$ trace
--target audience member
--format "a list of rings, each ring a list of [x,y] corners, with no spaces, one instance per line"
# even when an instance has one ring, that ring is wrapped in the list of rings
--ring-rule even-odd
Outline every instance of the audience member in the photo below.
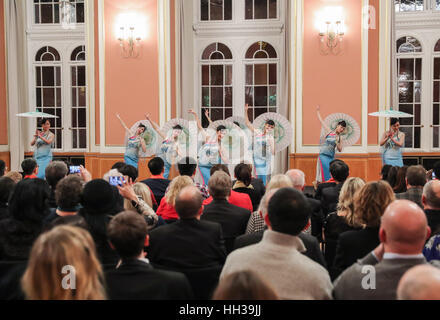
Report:
[[[133,212],[127,211],[116,215],[110,222],[108,226],[108,236],[111,244],[121,258],[121,260],[117,268],[106,272],[106,279],[109,298],[113,300],[185,300],[192,298],[192,294],[190,284],[184,275],[176,272],[156,270],[151,266],[149,262],[145,257],[144,247],[149,246],[148,227],[144,219],[139,215]]]
[[[203,211],[202,203],[203,199],[198,189],[194,186],[186,186],[177,196],[175,202],[175,208],[180,218],[177,222],[158,228],[150,233],[150,245],[148,249],[148,256],[152,264],[179,270],[198,269],[213,267],[223,265],[226,258],[226,252],[222,232],[222,228],[220,224],[207,221],[200,221],[200,217]]]
[[[82,207],[79,212],[80,215],[84,217],[89,228],[90,233],[95,242],[98,257],[102,264],[116,264],[119,259],[112,249],[110,248],[106,231],[108,223],[112,217],[123,210],[123,207],[118,200],[120,196],[118,190],[114,188],[107,182],[103,180],[97,179],[87,183],[84,187],[83,191],[82,202],[81,200]]]
[[[341,161],[337,161],[330,165],[330,171],[336,185],[332,186],[322,189],[321,198],[320,196],[321,203],[321,207],[324,218],[330,213],[336,211],[339,197],[340,191],[344,183],[349,175],[349,167],[345,162]]]
[[[332,187],[336,186],[337,183],[334,178],[333,175],[334,174],[336,169],[340,167],[340,165],[346,163],[342,160],[340,159],[336,159],[332,161],[331,160],[329,167],[332,178],[328,181],[318,184],[315,188],[315,197],[317,200],[321,200],[322,194],[322,190],[326,189],[324,188]]]
[[[398,167],[396,167],[394,166],[390,168],[388,172],[387,179],[386,181],[388,182],[392,189],[393,188],[394,188],[396,184],[397,180]]]
[[[0,160],[0,178],[4,176],[6,172],[6,163],[2,160]]]
[[[191,177],[193,181],[197,171],[197,163],[194,159],[189,157],[185,157],[179,161],[177,166],[180,176],[187,176]],[[199,182],[194,182],[194,185],[198,188],[201,193],[202,197],[205,199],[209,198],[209,192],[207,186],[203,184],[197,183]]]
[[[430,235],[430,231],[425,214],[415,203],[407,200],[398,200],[388,206],[383,216],[379,234],[381,244],[372,252],[343,272],[334,284],[334,298],[341,300],[395,300],[397,296],[397,289],[399,281],[406,271],[417,265],[427,263],[422,253],[425,242]],[[368,275],[366,267],[374,270],[374,284],[365,280]]]
[[[5,176],[13,180],[16,184],[24,179],[23,178],[23,177],[19,172],[15,171],[11,171],[7,173],[6,172]]]
[[[124,162],[117,162],[112,166],[111,170],[115,170],[119,171],[119,169],[124,168],[122,167],[126,166],[126,163]]]
[[[402,166],[404,167],[399,168],[396,176],[396,183],[393,189],[394,193],[396,194],[403,193],[407,192],[407,188],[406,177],[407,171],[409,167],[407,166]]]
[[[56,205],[57,209],[52,209],[50,214],[44,219],[44,223],[48,224],[59,217],[69,216],[77,214],[81,208],[80,204],[83,187],[83,181],[77,176],[71,175],[64,178],[58,182],[55,193]]]
[[[50,189],[48,185],[45,181],[38,179],[26,179],[17,184],[9,200],[9,218],[0,221],[0,260],[17,261],[27,260],[33,243],[42,231],[43,220],[49,213],[48,200],[50,193]]]
[[[234,250],[238,249],[258,243],[263,239],[264,233],[267,228],[266,222],[264,222],[266,214],[267,216],[269,202],[273,194],[274,194],[280,189],[272,189],[267,191],[265,195],[261,201],[259,209],[262,215],[265,226],[261,231],[255,233],[247,234],[237,237],[234,243]],[[316,238],[302,231],[298,236],[302,241],[304,245],[306,250],[301,252],[306,256],[326,268],[326,263],[318,242]],[[294,215],[295,211],[290,214]]]
[[[266,226],[263,215],[263,212],[267,212],[267,204],[265,208],[261,205],[261,200],[260,205],[257,211],[252,213],[247,225],[246,234],[260,233],[266,229]],[[284,188],[293,188],[292,180],[285,175],[276,175],[272,177],[266,189],[266,194],[273,190],[276,190]]]
[[[407,271],[400,280],[397,291],[397,300],[418,300],[422,301],[431,300],[440,300],[440,269],[430,265],[423,264],[414,267]]]
[[[440,179],[440,161],[437,161],[434,165],[433,172],[435,176],[435,179]]]
[[[380,175],[381,175],[381,180],[387,181],[388,176],[389,172],[392,167],[391,165],[387,164],[382,167]]]
[[[49,201],[49,205],[52,209],[57,207],[55,196],[56,187],[59,181],[68,175],[69,171],[68,166],[62,161],[53,161],[47,165],[45,172],[46,181],[47,181],[51,189],[51,195]]]
[[[251,200],[253,209],[252,212],[257,211],[258,207],[261,200],[261,196],[254,188],[251,184],[252,178],[252,174],[251,169],[248,164],[238,164],[235,168],[234,173],[237,180],[233,185],[233,191],[249,195]]]
[[[23,179],[36,179],[38,174],[38,165],[35,159],[31,158],[27,158],[22,161],[21,165],[23,172]]]
[[[163,173],[164,175],[164,161],[159,157],[151,159],[148,163],[148,167],[151,174],[151,178],[141,181],[141,182],[147,185],[150,189],[154,196],[155,200],[158,205],[161,203],[162,199],[165,195],[166,191],[168,187],[171,182],[170,180],[164,178]]]
[[[383,181],[367,183],[362,189],[357,192],[354,198],[354,222],[364,228],[361,230],[348,231],[341,234],[338,239],[336,252],[334,262],[334,276],[336,277],[359,259],[363,257],[379,245],[379,232],[381,217],[390,203],[396,199],[393,191],[388,183]]]
[[[228,256],[220,278],[222,280],[227,276],[238,271],[247,270],[253,271],[270,285],[281,299],[293,300],[306,299],[318,300],[323,299],[331,299],[332,284],[325,268],[299,253],[305,250],[303,243],[298,236],[306,226],[310,218],[310,208],[306,199],[303,194],[293,188],[286,188],[277,191],[272,197],[269,203],[268,214],[265,219],[269,228],[265,233],[260,243],[234,251]]]
[[[119,168],[118,171],[125,177],[131,179],[131,182],[135,184],[138,178],[138,169],[135,167],[131,165],[127,165],[126,163],[126,165]]]
[[[412,166],[408,168],[406,176],[407,192],[398,194],[396,194],[396,199],[403,199],[412,201],[418,204],[420,208],[424,209],[423,208],[422,200],[423,188],[427,181],[426,170],[421,166]]]
[[[88,231],[88,227],[87,223],[83,217],[79,215],[73,215],[69,216],[62,216],[57,218],[47,225],[45,227],[46,231],[50,230],[58,226],[65,225],[82,228],[83,229]]]
[[[290,178],[292,182],[294,190],[296,189],[304,194],[311,208],[311,228],[309,228],[311,234],[316,237],[322,242],[322,227],[324,219],[321,208],[321,204],[319,200],[314,199],[313,197],[308,195],[304,193],[306,179],[305,175],[303,171],[296,169],[292,169],[294,170],[289,170],[285,175]]]
[[[151,191],[149,187],[142,183],[137,183],[133,184],[133,189],[139,199],[141,199],[147,204],[149,208],[153,209],[153,204]],[[130,200],[126,199],[124,199],[124,206],[125,210],[132,211],[137,211]]]
[[[257,178],[252,176],[251,180],[251,184],[253,188],[257,193],[259,195],[262,197],[264,196],[266,190],[266,186],[265,186],[263,181],[261,178]],[[249,166],[252,175],[253,171],[254,173],[252,163],[242,162],[242,164],[245,164]],[[237,181],[235,181],[237,180],[233,181],[233,187]]]
[[[354,211],[354,200],[355,194],[365,186],[365,182],[359,178],[350,178],[344,183],[339,196],[337,211],[329,214],[326,219],[324,225],[324,251],[325,257],[331,278],[334,278],[333,265],[336,252],[336,246],[340,235],[345,232],[357,229],[361,227],[355,220]]]
[[[422,199],[422,204],[428,221],[428,225],[430,226],[433,235],[440,235],[440,180],[432,180],[425,185],[423,190]]]
[[[193,185],[193,181],[190,177],[186,176],[179,176],[174,178],[171,183],[169,189],[165,195],[162,199],[159,207],[157,211],[157,215],[161,217],[168,223],[172,223],[178,220],[179,218],[178,214],[175,209],[175,201],[178,195],[185,187]]]
[[[48,232],[42,234],[36,241],[32,248],[28,265],[22,280],[22,287],[26,297],[29,300],[102,300],[106,298],[103,282],[103,275],[101,266],[96,256],[95,245],[89,233],[83,229],[70,226],[59,226]],[[70,276],[70,281],[66,279]],[[72,281],[75,281],[74,287]]]
[[[273,289],[261,278],[254,272],[250,271],[239,271],[231,274],[222,279],[213,295],[213,300],[240,300],[247,301],[270,300],[277,300],[279,299],[274,289]]]
[[[227,199],[228,202],[233,205],[240,207],[249,211],[252,212],[253,208],[251,199],[250,198],[247,194],[240,193],[233,190],[231,190],[230,194]],[[212,177],[215,172],[220,171],[221,171],[225,173],[230,177],[230,175],[229,170],[227,166],[222,164],[217,164],[212,167],[210,171]],[[202,203],[206,206],[213,202],[213,198],[212,195]],[[232,185],[232,180],[231,183]]]
[[[16,184],[13,180],[7,177],[4,176],[0,178],[0,220],[2,220],[9,217],[9,199],[11,194],[12,194]]]
[[[226,248],[229,253],[232,249],[233,242],[236,237],[245,233],[247,224],[250,217],[250,211],[231,204],[227,200],[231,193],[232,182],[229,175],[222,171],[217,171],[211,177],[208,184],[210,194],[214,200],[211,204],[204,207],[202,218],[200,219],[219,223],[222,227],[223,235],[225,239]]]

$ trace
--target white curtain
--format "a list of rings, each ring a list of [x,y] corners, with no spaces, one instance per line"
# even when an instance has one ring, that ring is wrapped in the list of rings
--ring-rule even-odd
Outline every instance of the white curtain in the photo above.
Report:
[[[5,6],[6,28],[7,56],[7,60],[8,70],[7,74],[8,94],[9,122],[9,139],[11,158],[11,170],[21,170],[21,163],[24,157],[25,148],[24,147],[25,135],[31,133],[27,128],[28,120],[21,120],[14,115],[28,111],[27,69],[26,20],[26,2],[22,0],[5,0]]]

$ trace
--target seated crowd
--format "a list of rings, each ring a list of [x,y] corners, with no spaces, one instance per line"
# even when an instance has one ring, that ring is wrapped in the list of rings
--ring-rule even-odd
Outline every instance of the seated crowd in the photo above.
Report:
[[[93,179],[87,169],[81,166],[80,173],[70,174],[69,164],[54,160],[45,170],[45,180],[37,179],[38,167],[34,159],[24,159],[21,172],[7,172],[4,162],[0,160],[0,300],[126,300],[189,300],[193,299],[234,300],[396,300],[421,300],[440,299],[440,183],[440,162],[428,173],[421,165],[399,168],[388,166],[382,168],[380,181],[367,183],[358,177],[351,177],[348,165],[340,159],[330,163],[331,180],[315,186],[312,194],[306,193],[306,178],[303,172],[296,169],[272,177],[265,188],[261,180],[252,176],[252,167],[244,162],[235,167],[232,178],[226,165],[213,165],[208,186],[196,182],[197,165],[194,159],[184,158],[177,164],[179,175],[172,180],[164,179],[164,161],[158,157],[149,161],[150,178],[140,182],[136,168],[118,161],[102,179]]]

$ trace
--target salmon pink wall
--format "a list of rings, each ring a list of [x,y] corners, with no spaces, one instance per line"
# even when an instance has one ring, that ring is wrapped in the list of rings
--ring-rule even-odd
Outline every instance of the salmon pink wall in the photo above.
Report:
[[[362,46],[361,42],[362,38],[361,26],[362,18],[362,0],[341,0],[337,1],[305,0],[304,5],[304,31],[303,54],[303,145],[318,145],[320,138],[320,130],[315,130],[321,126],[316,115],[316,105],[320,105],[323,118],[334,113],[345,113],[351,115],[361,126],[362,122]],[[315,26],[316,14],[327,6],[341,6],[344,10],[347,33],[344,37],[342,52],[338,55],[331,54],[323,55],[320,50],[318,31]]]
[[[171,117],[174,118],[177,116],[176,93],[176,28],[176,23],[175,0],[170,0],[170,40],[171,46],[170,50],[171,50],[170,54],[171,66],[171,103],[172,113]]]
[[[370,0],[370,6],[373,6],[375,11],[375,29],[370,27],[369,34],[369,54],[368,61],[369,67],[368,84],[369,100],[368,113],[379,111],[379,49],[380,11],[379,0]],[[375,118],[369,117],[368,122],[368,145],[377,145],[379,138],[378,128],[379,126],[379,120]]]
[[[5,35],[4,22],[5,17],[4,14],[4,0],[0,0],[0,145],[8,145],[8,132],[7,109],[7,98],[6,91],[7,93],[6,82],[6,69],[5,44],[5,40],[4,33]]]
[[[100,80],[99,73],[99,68],[100,64],[99,57],[99,17],[98,4],[98,0],[94,0],[94,36],[95,50],[94,54],[95,70],[95,144],[100,146],[100,103],[99,78]]]
[[[111,146],[123,146],[125,133],[114,114],[119,113],[129,127],[137,121],[145,118],[144,113],[150,113],[152,120],[159,122],[159,116],[158,39],[158,16],[157,0],[104,0],[105,41],[105,110],[106,132],[106,145]],[[137,58],[123,59],[116,32],[116,23],[120,14],[135,13],[146,21],[146,36],[141,43],[141,55]]]

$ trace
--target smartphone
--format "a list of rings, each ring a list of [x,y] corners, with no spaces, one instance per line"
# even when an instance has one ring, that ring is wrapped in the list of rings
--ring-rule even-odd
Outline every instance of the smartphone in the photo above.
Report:
[[[110,185],[115,186],[123,186],[124,181],[124,177],[120,176],[111,176],[110,175],[109,180]]]
[[[70,174],[75,174],[80,173],[80,166],[70,166]]]

